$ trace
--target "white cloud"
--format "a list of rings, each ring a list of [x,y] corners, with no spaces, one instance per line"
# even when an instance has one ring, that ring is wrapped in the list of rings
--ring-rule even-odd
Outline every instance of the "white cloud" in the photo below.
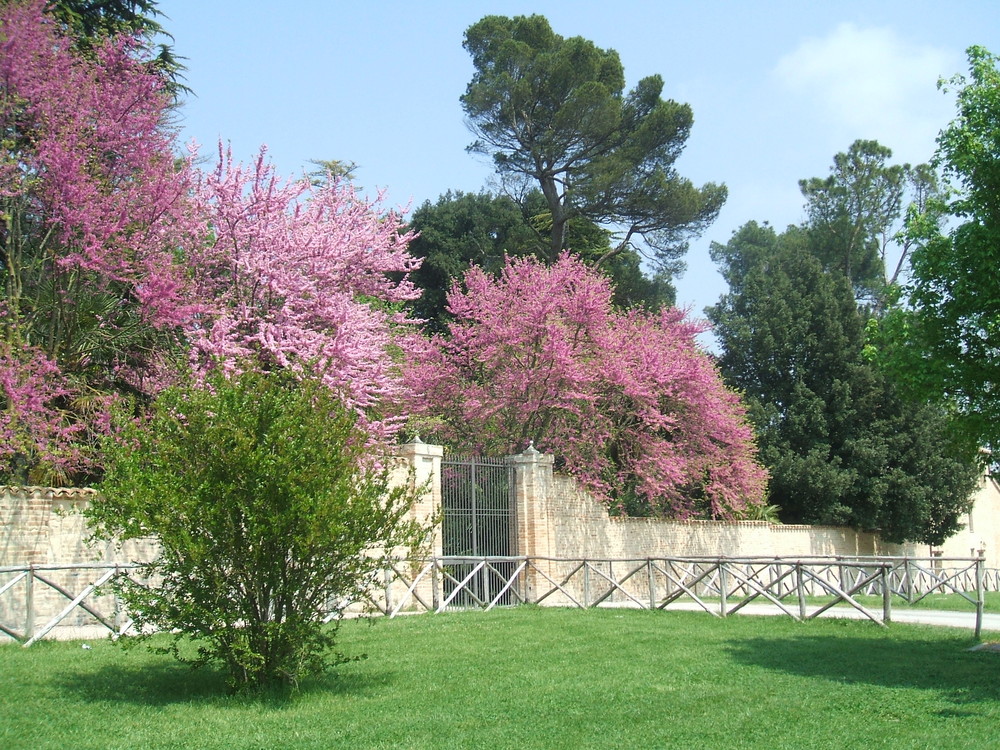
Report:
[[[783,89],[802,98],[795,107],[815,110],[811,114],[839,137],[876,139],[893,149],[897,160],[922,161],[930,157],[938,131],[948,123],[954,113],[953,102],[936,88],[938,79],[958,71],[963,61],[950,51],[907,43],[890,28],[861,28],[849,23],[839,24],[827,37],[805,39],[795,50],[781,58],[773,72]]]

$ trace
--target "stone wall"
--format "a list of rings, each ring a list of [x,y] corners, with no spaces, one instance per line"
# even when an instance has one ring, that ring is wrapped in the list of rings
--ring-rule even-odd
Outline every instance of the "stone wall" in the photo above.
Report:
[[[554,474],[552,457],[531,450],[510,458],[515,470],[516,554],[538,558],[599,559],[631,560],[670,557],[789,557],[879,555],[926,557],[931,552],[926,546],[885,544],[875,535],[855,532],[846,528],[775,525],[764,522],[667,521],[658,519],[614,518],[571,478]],[[109,544],[89,545],[81,511],[94,496],[94,490],[23,487],[0,487],[0,567],[62,565],[98,562],[124,562],[148,560],[155,552],[155,544],[149,540],[119,549]],[[441,556],[441,446],[416,443],[400,446],[398,463],[394,468],[396,480],[421,489],[412,516],[434,528],[419,555]],[[935,553],[948,557],[985,556],[987,567],[1000,567],[1000,487],[993,478],[984,478],[966,527]],[[20,632],[25,613],[11,610],[14,601],[24,602],[23,582],[0,597],[0,623],[13,623]],[[41,618],[66,605],[67,599],[48,587],[36,585],[35,604]],[[78,591],[97,575],[92,570],[44,573],[68,591]],[[401,600],[406,592],[398,582],[386,587],[381,603]],[[416,591],[428,604],[435,594],[429,577],[418,584]],[[0,588],[16,574],[0,572]]]
[[[609,517],[605,508],[570,478],[554,474],[552,456],[528,452],[513,458],[518,478],[517,509],[519,523],[518,554],[536,557],[576,558],[627,558],[708,556],[751,557],[854,555],[928,555],[928,549],[918,545],[895,545],[881,542],[876,535],[856,532],[848,528],[780,525],[765,522],[667,521],[659,519]]]

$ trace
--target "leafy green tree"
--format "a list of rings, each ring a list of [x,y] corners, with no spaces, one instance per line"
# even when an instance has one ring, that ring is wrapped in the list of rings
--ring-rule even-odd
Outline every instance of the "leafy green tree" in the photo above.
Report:
[[[825,268],[840,271],[850,279],[857,295],[875,303],[877,309],[883,309],[887,301],[887,288],[897,283],[907,265],[908,257],[913,245],[912,239],[901,233],[901,217],[914,210],[924,211],[938,191],[937,180],[933,169],[928,165],[890,164],[891,150],[874,141],[858,140],[853,143],[846,153],[837,153],[828,177],[800,180],[800,188],[806,200],[807,224],[812,234],[811,250],[823,263]]]
[[[501,177],[515,186],[537,186],[545,197],[548,213],[547,260],[552,263],[563,249],[573,249],[567,241],[569,223],[578,216],[599,225],[614,225],[618,231],[614,242],[596,263],[634,246],[640,236],[667,273],[677,272],[689,238],[698,234],[716,217],[726,197],[726,187],[709,183],[699,189],[677,173],[674,165],[687,140],[693,121],[690,106],[661,98],[663,80],[657,75],[644,78],[626,95],[623,68],[616,51],[601,49],[582,37],[565,38],[554,33],[544,16],[486,16],[466,31],[464,46],[470,54],[476,71],[461,101],[476,139],[469,150],[491,156]]]
[[[963,434],[968,441],[994,450],[1000,445],[1000,276],[997,272],[1000,256],[1000,75],[997,56],[978,46],[968,48],[969,77],[955,76],[949,83],[957,92],[958,117],[939,136],[936,160],[956,193],[950,202],[930,205],[930,210],[911,214],[906,233],[920,244],[912,258],[912,282],[907,291],[912,310],[899,310],[884,323],[882,360],[910,391],[931,402],[945,402],[960,415]]]
[[[163,392],[155,402],[148,423],[127,422],[115,438],[106,440],[107,473],[88,518],[96,535],[121,541],[151,536],[158,538],[162,553],[142,571],[157,584],[148,588],[126,580],[121,591],[140,632],[147,628],[175,633],[171,652],[182,659],[179,642],[189,638],[199,647],[193,664],[221,661],[235,690],[253,690],[296,682],[345,659],[334,650],[338,619],[323,625],[320,613],[341,612],[346,603],[363,597],[388,552],[414,542],[419,529],[408,517],[413,492],[390,484],[387,470],[374,468],[353,413],[317,378],[298,380],[286,372],[264,373],[251,371],[229,378],[216,373],[202,385],[189,383]]]
[[[511,198],[484,193],[453,193],[449,191],[434,203],[427,201],[414,211],[409,228],[418,234],[408,247],[412,255],[423,259],[421,266],[411,273],[411,281],[423,291],[421,297],[411,303],[415,317],[427,320],[432,330],[443,330],[449,318],[446,309],[446,296],[455,279],[460,279],[471,266],[477,266],[490,273],[496,273],[503,267],[505,256],[518,257],[537,254],[539,247],[538,236],[525,218],[520,207]]]
[[[354,181],[355,173],[359,166],[354,161],[344,161],[336,159],[313,159],[308,162],[316,168],[306,173],[312,185],[319,187],[325,185],[332,180],[340,180],[349,182],[357,189],[361,189]]]
[[[862,530],[877,531],[888,541],[921,541],[936,545],[956,530],[976,481],[975,463],[954,445],[946,416],[932,407],[915,407],[901,399],[894,388],[863,356],[865,319],[858,308],[847,276],[826,270],[810,248],[810,232],[793,226],[783,234],[751,222],[737,231],[727,245],[712,245],[713,258],[720,264],[731,291],[708,311],[723,349],[719,365],[729,385],[743,391],[758,436],[761,460],[771,473],[769,504],[780,506],[780,518],[786,522],[849,525]]]
[[[423,294],[410,305],[415,317],[428,321],[428,329],[442,332],[451,318],[447,312],[446,296],[455,281],[460,279],[470,267],[477,266],[495,276],[503,267],[506,257],[547,257],[547,209],[541,191],[531,190],[519,203],[509,196],[487,193],[445,193],[436,203],[426,202],[414,211],[409,228],[419,234],[409,245],[410,254],[423,259],[422,265],[410,277]],[[642,270],[640,257],[633,251],[626,251],[608,259],[601,268],[615,281],[615,303],[622,307],[637,306],[654,309],[674,301],[674,290],[668,279],[660,274],[649,277]],[[609,233],[592,223],[580,217],[567,223],[568,244],[582,257],[594,261],[609,251]]]
[[[102,40],[122,35],[135,36],[144,40],[146,48],[156,54],[151,61],[151,68],[157,71],[167,79],[169,89],[175,94],[188,90],[180,83],[185,69],[169,43],[157,42],[158,38],[173,39],[158,20],[164,14],[158,9],[156,0],[50,0],[47,4],[47,11],[58,20],[75,40],[77,49],[85,53],[91,53]]]

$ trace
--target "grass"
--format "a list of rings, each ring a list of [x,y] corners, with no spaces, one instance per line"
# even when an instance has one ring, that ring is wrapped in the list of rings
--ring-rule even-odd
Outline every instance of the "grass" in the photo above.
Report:
[[[797,623],[787,618],[737,617],[721,620],[700,613],[629,610],[568,610],[524,607],[511,610],[345,622],[340,641],[346,653],[370,653],[369,659],[342,666],[335,675],[310,681],[292,698],[249,699],[226,696],[221,673],[196,671],[141,650],[124,652],[108,643],[41,643],[29,649],[0,646],[0,748],[22,748],[573,748],[982,748],[990,745],[1000,718],[1000,653],[966,651],[974,642],[967,631],[897,624],[887,631],[865,622],[831,620]]]
[[[959,594],[931,593],[911,605],[903,598],[895,595],[892,600],[892,608],[908,608],[972,612],[976,611],[976,605]],[[984,600],[984,612],[993,613],[1000,611],[1000,592],[986,592]],[[855,596],[856,600],[863,604],[881,607],[881,596]],[[970,596],[975,600],[975,592],[971,592]]]
[[[976,605],[961,595],[953,593],[947,594],[935,593],[928,595],[913,603],[898,595],[893,595],[891,603],[893,609],[924,609],[950,611],[976,612]],[[854,595],[853,599],[867,608],[882,611],[882,595]],[[985,592],[984,612],[989,613],[1000,612],[1000,592]],[[809,607],[818,606],[833,601],[834,597],[830,596],[810,596],[805,599]],[[782,601],[786,606],[794,609],[799,604],[795,594],[784,597]],[[770,604],[769,600],[759,595],[754,601],[755,604]],[[743,598],[737,594],[730,597],[731,606],[737,603]],[[714,603],[720,602],[718,597],[702,597],[703,601]],[[837,607],[849,608],[851,605],[845,602],[838,602]],[[976,597],[973,591],[969,596]]]

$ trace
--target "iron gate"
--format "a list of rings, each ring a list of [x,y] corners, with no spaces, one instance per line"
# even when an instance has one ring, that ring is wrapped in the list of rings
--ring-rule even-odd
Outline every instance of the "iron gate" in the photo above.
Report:
[[[442,461],[441,477],[442,499],[442,553],[445,558],[478,558],[496,556],[512,556],[516,554],[516,523],[514,495],[514,467],[504,458],[445,455]],[[498,561],[482,568],[469,578],[477,561],[447,560],[443,584],[445,597],[449,596],[465,581],[452,600],[452,604],[459,607],[480,606],[500,597],[496,604],[513,604],[515,592],[503,590],[515,568],[515,562]]]

